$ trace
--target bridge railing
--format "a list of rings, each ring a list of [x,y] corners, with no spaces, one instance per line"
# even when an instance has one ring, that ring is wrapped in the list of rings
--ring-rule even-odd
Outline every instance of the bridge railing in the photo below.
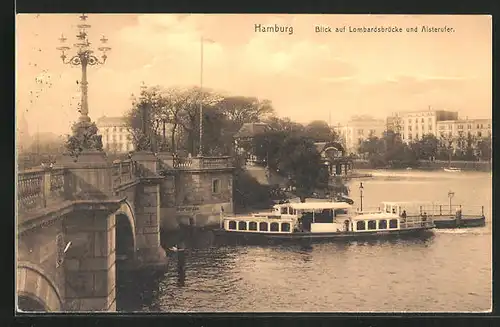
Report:
[[[173,158],[173,167],[177,169],[202,169],[231,168],[231,157],[207,157],[179,158]]]
[[[66,171],[63,167],[56,169],[40,169],[23,171],[18,173],[17,190],[17,200],[19,212],[28,212],[44,208],[55,202],[63,201],[65,198],[65,179]]]
[[[137,172],[137,162],[130,160],[123,160],[125,161],[114,162],[111,169],[112,175],[112,182],[113,187],[116,187],[125,184],[134,180]]]

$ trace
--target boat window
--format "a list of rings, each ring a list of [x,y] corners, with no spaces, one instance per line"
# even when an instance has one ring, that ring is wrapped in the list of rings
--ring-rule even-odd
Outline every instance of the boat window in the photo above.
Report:
[[[270,228],[270,230],[274,232],[279,231],[279,224],[277,223],[271,223]]]
[[[231,230],[236,230],[236,222],[234,221],[229,221],[228,228]]]
[[[281,227],[281,231],[284,232],[289,232],[290,230],[290,224],[288,223],[282,223]]]
[[[333,223],[334,216],[333,214],[333,210],[329,209],[325,209],[321,211],[316,213],[315,212],[314,219],[315,223]]]
[[[288,212],[288,207],[282,207],[281,210],[281,214],[287,214]]]
[[[375,230],[376,228],[376,222],[375,220],[372,220],[368,221],[368,229],[371,230]]]
[[[391,219],[389,223],[389,228],[397,228],[398,221],[396,220],[398,219]]]
[[[245,221],[242,221],[238,222],[238,230],[247,230],[247,223]]]
[[[268,223],[266,222],[260,222],[259,226],[259,230],[262,231],[268,231]]]
[[[379,223],[379,229],[387,229],[387,220],[380,220]]]
[[[257,223],[255,222],[249,222],[249,228],[247,229],[255,231],[257,230]]]
[[[365,221],[358,221],[356,224],[357,231],[358,230],[363,230],[367,229],[365,227]]]

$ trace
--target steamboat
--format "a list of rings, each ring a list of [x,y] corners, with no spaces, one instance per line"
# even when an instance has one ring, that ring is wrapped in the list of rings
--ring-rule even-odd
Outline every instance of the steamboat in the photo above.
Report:
[[[369,238],[379,238],[409,236],[427,236],[432,235],[432,230],[435,226],[432,219],[433,213],[421,210],[418,214],[407,212],[406,208],[397,203],[383,202],[380,210],[372,211],[355,211],[350,204],[343,202],[318,201],[314,202],[285,203],[274,205],[271,212],[256,213],[249,215],[221,217],[220,228],[213,231],[216,236],[243,240],[276,240],[280,241],[293,240],[357,240]]]

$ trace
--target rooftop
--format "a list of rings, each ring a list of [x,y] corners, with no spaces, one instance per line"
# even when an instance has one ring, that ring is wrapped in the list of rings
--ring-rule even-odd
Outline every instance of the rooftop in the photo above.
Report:
[[[268,124],[259,122],[260,123],[245,123],[240,129],[234,136],[235,138],[239,138],[252,137],[256,135],[261,134],[265,132],[268,126]]]
[[[99,126],[124,126],[126,125],[126,121],[125,117],[108,117],[104,116],[97,119],[96,124]]]

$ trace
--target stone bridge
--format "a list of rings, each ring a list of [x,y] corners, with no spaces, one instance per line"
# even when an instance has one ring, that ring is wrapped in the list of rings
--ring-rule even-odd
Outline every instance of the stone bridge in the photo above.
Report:
[[[194,158],[178,159],[169,154],[135,153],[130,160],[108,163],[104,152],[86,152],[79,156],[76,162],[68,156],[55,168],[19,172],[17,186],[17,262],[16,291],[19,311],[116,311],[116,269],[166,269],[167,260],[164,249],[160,246],[160,226],[175,228],[187,216],[190,222],[198,220],[202,224],[210,224],[210,217],[218,215],[218,210],[232,212],[232,167],[229,158]]]

